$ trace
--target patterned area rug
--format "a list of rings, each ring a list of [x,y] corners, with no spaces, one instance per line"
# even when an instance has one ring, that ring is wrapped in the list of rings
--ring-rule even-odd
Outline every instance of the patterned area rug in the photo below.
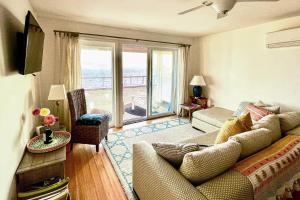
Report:
[[[132,190],[132,144],[142,141],[146,141],[150,143],[157,142],[179,142],[183,140],[197,136],[203,132],[197,130],[193,128],[187,119],[179,119],[168,120],[148,125],[130,129],[122,131],[115,133],[109,134],[107,141],[102,143],[109,157],[118,176],[127,196],[129,200],[135,200],[136,198]]]

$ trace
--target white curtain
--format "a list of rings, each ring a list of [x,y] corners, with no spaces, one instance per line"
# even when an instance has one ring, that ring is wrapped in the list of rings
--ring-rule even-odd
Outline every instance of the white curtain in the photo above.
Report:
[[[55,32],[55,59],[54,74],[54,82],[58,84],[64,84],[67,92],[81,87],[81,81],[80,58],[80,50],[78,36],[70,33],[59,33]],[[60,123],[65,125],[68,131],[70,128],[70,119],[68,102],[69,101],[65,100],[63,105],[60,106],[59,117]]]
[[[177,89],[176,108],[176,113],[179,114],[180,112],[180,104],[184,103],[189,101],[188,86],[189,85],[188,80],[188,70],[189,60],[190,46],[183,46],[185,47],[180,47],[178,54],[178,62],[177,81]]]

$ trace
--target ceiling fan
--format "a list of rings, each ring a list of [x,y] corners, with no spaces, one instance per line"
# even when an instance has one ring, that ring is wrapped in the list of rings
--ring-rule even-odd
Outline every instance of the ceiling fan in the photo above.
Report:
[[[217,19],[223,18],[223,17],[227,16],[228,12],[232,9],[237,2],[249,2],[268,1],[280,1],[278,0],[210,0],[212,1],[207,0],[205,1],[203,1],[201,5],[197,6],[179,13],[177,14],[180,15],[186,14],[188,13],[199,9],[203,7],[205,7],[212,6],[213,8],[217,13]]]

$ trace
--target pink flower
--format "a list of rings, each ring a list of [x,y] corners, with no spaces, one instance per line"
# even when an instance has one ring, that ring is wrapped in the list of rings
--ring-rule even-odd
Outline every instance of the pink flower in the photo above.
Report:
[[[33,117],[34,116],[38,116],[40,113],[40,108],[35,108],[32,112]]]
[[[50,115],[45,116],[43,121],[44,123],[44,125],[54,125],[56,121],[55,116],[50,114]]]

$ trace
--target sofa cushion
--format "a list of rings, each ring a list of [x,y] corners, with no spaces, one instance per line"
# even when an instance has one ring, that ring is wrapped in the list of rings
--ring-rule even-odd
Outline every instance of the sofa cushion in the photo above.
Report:
[[[246,200],[253,199],[254,194],[253,191],[253,187],[251,183],[247,177],[243,175],[238,172],[231,170],[228,171],[196,187],[207,199],[214,200]]]
[[[242,149],[241,151],[240,158],[244,158],[249,156],[270,145],[272,140],[271,133],[271,131],[267,129],[263,128],[259,129],[246,132],[230,137],[229,140],[233,140],[241,144]]]
[[[200,151],[190,152],[192,153],[187,153],[184,157],[183,162],[180,167],[179,172],[185,177],[192,183],[198,185],[222,173],[227,170],[232,166],[233,166],[238,159],[240,155],[241,151],[241,145],[233,140],[231,140],[224,143],[215,145],[204,149]]]
[[[251,117],[253,121],[257,121],[264,117],[265,116],[270,115],[268,114],[273,114],[272,112],[264,108],[256,106],[253,104],[249,104],[247,107],[247,109],[250,113]]]
[[[193,137],[179,142],[181,143],[190,143],[207,144],[214,144],[214,142],[217,136],[219,131],[214,131],[214,132],[199,134],[199,136]]]
[[[271,114],[273,115],[268,115],[264,117],[258,121],[253,124],[252,129],[256,129],[265,128],[270,130],[271,131],[272,143],[280,139],[281,138],[281,134],[280,123],[278,115],[277,115]]]
[[[288,135],[296,135],[300,136],[300,126],[297,127],[285,133]]]
[[[285,112],[287,113],[282,113],[278,115],[280,120],[280,124],[281,130],[282,132],[286,132],[295,128],[300,125],[300,113],[298,112]]]
[[[182,162],[184,155],[190,152],[197,151],[201,150],[207,147],[209,145],[202,145],[194,143],[185,144],[181,144],[169,143],[159,142],[161,143],[152,143],[152,145],[155,151],[161,156],[165,159],[171,164],[176,167],[179,167]]]
[[[226,121],[219,132],[215,141],[215,144],[218,144],[226,142],[230,136],[232,136],[245,131],[244,127],[243,127],[238,119],[239,118],[233,118],[235,119],[230,119]]]
[[[193,112],[193,117],[203,121],[209,124],[213,125],[217,127],[221,127],[225,121],[231,117],[232,117],[233,111],[224,108],[216,107],[212,107],[212,108],[201,110]]]

